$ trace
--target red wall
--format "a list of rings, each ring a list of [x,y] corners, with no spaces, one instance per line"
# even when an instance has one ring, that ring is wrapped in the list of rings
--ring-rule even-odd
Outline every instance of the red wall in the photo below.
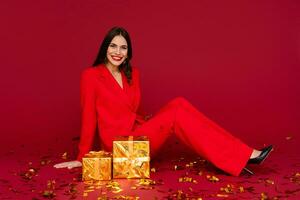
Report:
[[[145,109],[153,113],[174,96],[184,96],[203,112],[239,137],[249,142],[256,141],[279,141],[288,135],[297,136],[300,128],[300,86],[297,82],[300,77],[299,61],[300,55],[299,25],[300,2],[295,0],[279,1],[203,1],[158,1],[151,3],[144,1],[109,0],[33,1],[10,0],[0,2],[1,77],[0,120],[2,137],[0,148],[5,149],[14,145],[49,144],[59,138],[62,143],[69,144],[72,137],[77,136],[80,130],[79,77],[82,70],[92,64],[104,35],[111,26],[121,25],[128,29],[132,37],[134,51],[133,63],[140,68],[142,78],[143,102]]]

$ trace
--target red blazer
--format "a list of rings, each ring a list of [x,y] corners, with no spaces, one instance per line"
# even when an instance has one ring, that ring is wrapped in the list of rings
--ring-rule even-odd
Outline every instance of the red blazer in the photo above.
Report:
[[[123,90],[119,85],[105,65],[100,65],[96,67],[89,67],[82,72],[80,84],[81,105],[82,113],[81,136],[79,146],[79,152],[77,160],[81,160],[85,153],[89,152],[93,143],[94,135],[97,125],[101,144],[106,150],[112,150],[112,141],[116,135],[128,135],[133,129],[136,121],[143,122],[143,116],[137,114],[140,101],[140,95],[139,74],[137,69],[133,67],[132,74],[132,83],[129,85],[123,72],[121,72],[123,85]]]

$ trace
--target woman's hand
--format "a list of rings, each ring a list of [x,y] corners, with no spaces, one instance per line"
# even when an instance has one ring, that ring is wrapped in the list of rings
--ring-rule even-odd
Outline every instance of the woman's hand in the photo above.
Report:
[[[72,161],[71,161],[59,163],[54,165],[55,168],[66,168],[71,169],[77,167],[81,167],[82,165],[82,163],[80,161],[76,160]]]
[[[147,121],[151,118],[152,118],[152,114],[150,114],[145,116],[144,115],[144,120]]]

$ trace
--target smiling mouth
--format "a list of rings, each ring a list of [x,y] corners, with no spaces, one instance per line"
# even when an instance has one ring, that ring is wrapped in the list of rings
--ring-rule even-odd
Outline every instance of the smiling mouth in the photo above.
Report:
[[[122,57],[116,56],[111,56],[113,60],[118,61],[122,60]]]

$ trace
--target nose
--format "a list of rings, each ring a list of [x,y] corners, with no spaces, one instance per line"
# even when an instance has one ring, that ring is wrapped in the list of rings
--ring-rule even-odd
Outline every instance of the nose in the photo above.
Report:
[[[120,47],[117,47],[116,49],[116,53],[119,54],[120,54]]]

